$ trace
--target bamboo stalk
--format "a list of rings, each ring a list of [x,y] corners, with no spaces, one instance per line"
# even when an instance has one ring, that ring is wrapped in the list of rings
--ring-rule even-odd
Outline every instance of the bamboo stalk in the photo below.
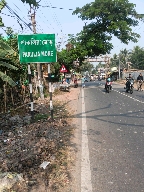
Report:
[[[5,82],[4,86],[3,84],[4,92],[4,111],[6,114],[7,110],[7,91],[6,90],[7,82]],[[6,75],[6,70],[5,73]]]
[[[6,84],[3,85],[4,91],[4,111],[6,114],[7,110],[7,102],[6,89]]]
[[[12,88],[10,88],[11,92],[11,96],[13,107],[14,105],[14,101],[13,96],[13,92]]]

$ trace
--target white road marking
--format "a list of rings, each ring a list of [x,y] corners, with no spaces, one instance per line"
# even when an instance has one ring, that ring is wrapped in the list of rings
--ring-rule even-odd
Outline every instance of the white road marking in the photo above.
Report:
[[[144,102],[134,98],[130,96],[125,93],[122,93],[116,89],[111,89],[114,91],[127,97],[129,97],[129,98],[141,103],[144,103]],[[103,94],[105,94],[104,92]],[[101,83],[101,85],[102,85],[102,84]]]
[[[89,154],[88,139],[87,130],[86,118],[85,109],[84,94],[84,90],[82,90],[82,148],[81,165],[81,192],[92,192],[92,188],[91,175],[90,165]]]

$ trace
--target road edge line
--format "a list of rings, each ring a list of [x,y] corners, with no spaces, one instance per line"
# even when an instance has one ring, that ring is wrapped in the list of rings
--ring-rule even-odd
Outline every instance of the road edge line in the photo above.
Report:
[[[90,163],[89,156],[89,152],[88,141],[87,128],[86,117],[85,108],[84,95],[84,91],[82,88],[82,145],[81,149],[82,147],[81,158],[81,192],[92,192],[92,188],[91,175]]]

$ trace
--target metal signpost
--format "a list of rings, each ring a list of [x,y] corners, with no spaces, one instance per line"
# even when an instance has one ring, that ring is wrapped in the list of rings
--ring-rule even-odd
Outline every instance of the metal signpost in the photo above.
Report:
[[[28,69],[29,83],[30,91],[31,109],[31,113],[32,121],[34,117],[33,106],[32,87],[31,76],[30,63],[51,63],[56,62],[57,58],[56,55],[55,36],[55,34],[33,34],[31,35],[18,35],[18,39],[19,57],[20,63],[24,63],[28,64]],[[51,117],[53,120],[53,109],[52,98],[52,94],[51,89],[52,91],[51,82],[49,82],[50,98],[50,103]],[[50,64],[48,64],[48,72],[50,75]]]

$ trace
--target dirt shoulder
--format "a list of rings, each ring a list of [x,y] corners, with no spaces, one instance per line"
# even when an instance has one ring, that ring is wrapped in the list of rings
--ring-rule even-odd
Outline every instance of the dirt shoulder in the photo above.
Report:
[[[81,107],[80,98],[81,87],[77,87],[79,88],[72,88],[70,93],[64,93],[60,95],[57,95],[54,99],[58,100],[64,103],[66,103],[67,108],[70,113],[70,115],[68,119],[67,119],[74,129],[73,132],[73,134],[70,141],[71,151],[69,151],[69,154],[71,154],[73,158],[73,160],[69,167],[70,181],[69,185],[67,185],[63,191],[68,192],[76,192],[80,191],[79,186],[80,188],[80,167],[81,149],[81,145],[80,140],[81,142],[81,136],[80,127],[81,125],[80,120],[81,119],[77,118],[77,114],[78,114],[80,110],[79,108]]]
[[[64,191],[67,192],[76,190],[70,190],[73,179],[71,174],[76,157],[76,149],[74,145],[75,130],[77,122],[75,118],[71,118],[76,114],[78,98],[80,93],[80,88],[71,88],[71,92],[59,92],[55,95],[53,93],[54,115],[54,121],[50,121],[49,101],[49,97],[43,101],[39,100],[35,102],[35,122],[31,123],[30,122],[29,106],[22,107],[12,113],[0,117],[0,151],[1,155],[0,160],[0,192],[4,191],[23,192],[44,192],[46,191],[51,192],[55,191],[60,192]]]

